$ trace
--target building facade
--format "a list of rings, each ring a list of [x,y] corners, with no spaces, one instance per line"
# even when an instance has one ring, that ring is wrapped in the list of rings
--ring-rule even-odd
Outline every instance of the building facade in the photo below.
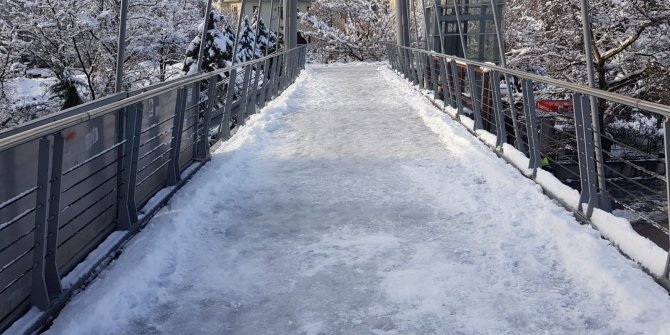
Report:
[[[284,17],[283,8],[283,0],[261,0],[260,2],[257,0],[250,0],[245,2],[245,6],[243,14],[251,18],[260,5],[260,13],[266,24],[273,31],[280,32],[283,28]],[[230,13],[239,17],[242,5],[242,0],[215,0],[213,3],[214,8],[225,13]],[[297,4],[298,12],[308,12],[313,1],[309,0],[298,0]],[[298,30],[302,30],[303,26],[298,19]],[[272,17],[271,23],[270,21],[270,17]]]

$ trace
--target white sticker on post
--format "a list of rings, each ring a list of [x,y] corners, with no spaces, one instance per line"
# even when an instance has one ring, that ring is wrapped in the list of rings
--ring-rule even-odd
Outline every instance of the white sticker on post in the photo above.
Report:
[[[85,135],[85,142],[86,150],[90,150],[93,145],[98,142],[99,138],[98,127],[95,127]]]

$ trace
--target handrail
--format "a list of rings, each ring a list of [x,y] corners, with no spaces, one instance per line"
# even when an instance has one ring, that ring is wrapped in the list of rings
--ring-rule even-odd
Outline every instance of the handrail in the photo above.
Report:
[[[580,93],[589,95],[608,100],[629,106],[657,113],[670,118],[670,106],[660,104],[615,93],[593,88],[583,85],[568,82],[548,77],[541,76],[517,70],[502,67],[489,63],[470,60],[458,57],[427,50],[410,47],[400,46],[391,42],[381,42],[388,45],[435,56],[446,57],[461,63],[468,64],[497,71],[498,72],[515,76],[521,78],[552,85]]]
[[[258,59],[238,64],[211,72],[190,75],[167,82],[164,86],[99,107],[89,111],[83,111],[77,114],[42,125],[30,129],[31,124],[22,125],[9,129],[16,134],[2,138],[2,132],[0,132],[0,151],[28,142],[57,131],[115,111],[123,107],[137,103],[159,95],[177,88],[211,78],[211,77],[223,74],[232,70],[259,63],[277,56],[287,54],[294,50],[306,47],[306,44],[292,49],[268,55]],[[16,130],[24,127],[30,128],[16,133]],[[72,109],[61,112],[62,113],[71,112]],[[73,108],[74,109],[81,108],[81,105]]]

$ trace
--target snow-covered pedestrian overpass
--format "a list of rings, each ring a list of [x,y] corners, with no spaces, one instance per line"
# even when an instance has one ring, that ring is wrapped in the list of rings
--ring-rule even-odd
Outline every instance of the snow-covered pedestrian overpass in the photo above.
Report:
[[[212,158],[124,248],[123,252],[101,275],[70,301],[47,332],[54,334],[185,333],[248,334],[319,334],[632,333],[664,333],[670,324],[670,301],[665,290],[587,225],[580,225],[571,214],[543,194],[542,189],[507,163],[383,64],[308,67],[292,86],[212,154]]]
[[[605,212],[595,202],[595,167],[584,163],[576,173],[585,176],[577,191],[536,159],[549,156],[556,165],[563,162],[545,152],[534,109],[524,108],[522,118],[503,108],[496,70],[433,54],[389,47],[390,63],[308,66],[303,69],[306,48],[301,47],[210,74],[199,74],[138,92],[131,92],[44,119],[0,134],[0,243],[1,325],[10,334],[44,330],[51,334],[334,334],[625,333],[664,334],[670,325],[670,298],[662,286],[667,252],[635,232],[627,221]],[[577,124],[576,147],[586,142],[582,97],[576,94],[573,117],[561,116]],[[523,89],[523,106],[534,106],[532,90]],[[591,155],[579,156],[579,162],[587,162]]]

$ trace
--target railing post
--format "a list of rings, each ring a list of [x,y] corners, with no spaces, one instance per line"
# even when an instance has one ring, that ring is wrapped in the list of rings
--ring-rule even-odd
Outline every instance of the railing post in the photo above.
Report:
[[[32,274],[32,290],[31,292],[32,304],[44,311],[50,304],[50,300],[45,278],[45,257],[47,253],[47,212],[48,208],[49,184],[50,151],[51,143],[46,135],[39,140],[38,158],[37,187],[35,209],[35,224]]]
[[[122,156],[118,158],[123,161],[121,173],[121,181],[118,194],[119,202],[117,212],[117,229],[122,230],[129,230],[134,229],[135,225],[138,221],[136,204],[134,199],[135,195],[137,167],[139,154],[140,139],[142,123],[143,106],[140,102],[124,109],[125,117],[124,143],[122,147]]]
[[[593,128],[589,128],[587,121],[592,119],[592,113],[598,113],[595,111],[591,110],[591,106],[589,103],[589,97],[585,96],[582,96],[582,103],[584,114],[585,125],[584,129],[585,133],[585,143],[587,155],[587,164],[589,175],[589,184],[591,195],[586,213],[587,218],[590,218],[594,207],[599,207],[600,201],[598,190],[597,160],[596,149],[594,143],[594,138],[601,135],[596,133]]]
[[[270,75],[270,84],[268,87],[269,92],[268,95],[273,99],[277,97],[277,89],[279,73],[279,59],[280,55],[279,55],[272,58],[272,72]]]
[[[436,72],[435,64],[435,60],[432,55],[427,55],[430,71],[429,85],[429,89],[433,91],[433,98],[435,99],[437,96]]]
[[[393,46],[390,45],[388,46],[390,54],[392,55],[393,61],[393,65],[395,70],[398,71],[400,70],[398,53],[397,52],[397,48],[396,48]]]
[[[594,135],[588,127],[586,121],[591,119],[590,108],[588,97],[575,93],[573,96],[573,104],[575,112],[575,119],[577,135],[578,149],[578,154],[580,161],[580,176],[581,192],[580,197],[579,210],[582,210],[582,204],[587,202],[587,209],[583,211],[587,218],[591,217],[595,205],[597,201],[597,180],[595,172],[595,164],[593,138]]]
[[[285,74],[282,87],[282,91],[286,89],[289,85],[291,80],[291,52],[287,52],[284,59],[285,66],[284,69],[284,74]]]
[[[587,202],[591,195],[588,181],[588,174],[586,161],[587,161],[584,143],[584,125],[581,94],[575,92],[572,96],[575,124],[575,125],[578,159],[580,182],[580,197],[578,206],[578,210],[582,212],[582,204]]]
[[[412,81],[414,85],[418,85],[420,80],[419,79],[419,66],[417,63],[418,61],[413,52],[414,51],[408,50],[410,69]]]
[[[481,129],[483,125],[481,114],[481,107],[478,101],[480,101],[476,83],[476,79],[474,70],[474,66],[470,64],[467,64],[466,67],[468,78],[469,78],[470,96],[472,103],[472,108],[474,115],[474,130]]]
[[[533,179],[536,175],[537,170],[541,165],[541,157],[540,144],[537,131],[538,127],[535,107],[535,103],[533,89],[534,86],[532,80],[528,79],[522,79],[524,106],[524,112],[526,120],[526,127],[529,150],[529,169],[533,169]]]
[[[409,52],[407,49],[398,47],[400,48],[403,60],[403,71],[405,80],[407,80],[411,82],[413,81],[413,78],[411,74],[411,66],[410,61]]]
[[[394,50],[395,48],[396,62],[398,67],[397,70],[400,74],[404,75],[404,57],[402,53],[402,49],[398,46],[393,46]]]
[[[443,108],[446,108],[447,104],[448,106],[453,107],[451,92],[451,85],[449,77],[449,64],[445,57],[440,57],[440,61],[442,70],[442,74],[443,100],[444,104]]]
[[[270,63],[270,59],[267,59],[264,61],[262,75],[263,80],[262,85],[260,91],[259,104],[259,108],[261,109],[266,105],[267,101],[267,90],[269,82],[269,78],[270,70],[269,72]]]
[[[399,72],[403,75],[404,79],[407,79],[407,77],[405,65],[405,57],[403,49],[398,46],[396,46],[396,52],[398,56],[399,68],[398,67]]]
[[[272,97],[273,95],[273,99],[279,95],[281,79],[282,65],[283,54],[281,54],[274,58],[274,60],[276,64],[276,70],[273,79],[272,87],[271,88],[273,92]]]
[[[195,159],[202,160],[207,160],[210,158],[209,147],[209,135],[211,120],[211,113],[215,103],[216,95],[217,76],[213,76],[208,80],[207,89],[207,101],[203,113],[203,118],[202,131],[199,135],[197,140],[196,155]]]
[[[405,75],[405,79],[413,83],[414,82],[414,78],[412,72],[412,66],[411,62],[410,51],[404,48],[401,49],[404,55],[405,63],[405,71],[406,71]]]
[[[504,143],[506,143],[507,134],[506,130],[505,117],[503,109],[501,97],[500,86],[499,73],[496,71],[491,71],[491,78],[492,76],[491,85],[493,101],[493,106],[494,114],[496,122],[496,147],[502,149]]]
[[[180,162],[180,154],[185,111],[186,107],[186,100],[187,90],[183,88],[179,88],[177,91],[177,95],[175,107],[175,114],[173,122],[170,158],[170,162],[168,166],[168,174],[167,183],[170,187],[178,184],[180,180],[180,173],[181,175],[179,160]]]
[[[277,95],[278,95],[283,91],[283,87],[286,75],[286,68],[285,70],[286,63],[287,53],[285,53],[281,55],[279,66],[279,72],[277,90]]]
[[[289,53],[289,55],[287,65],[288,73],[286,85],[285,89],[286,88],[292,84],[294,79],[294,71],[295,61],[294,56],[295,50]]]
[[[292,83],[293,84],[297,78],[300,72],[300,68],[301,50],[299,49],[295,51],[296,55],[296,56],[293,62],[294,63],[293,68],[293,76],[291,84]]]
[[[236,115],[237,121],[237,126],[239,127],[244,125],[245,123],[247,102],[248,98],[248,91],[251,72],[250,65],[244,66],[244,72],[243,83],[242,87],[241,94],[238,100],[240,102],[238,108],[237,117]]]
[[[389,44],[385,45],[386,53],[389,60],[389,63],[392,69],[395,69],[394,64],[394,62],[391,54]]]
[[[670,167],[669,163],[670,151],[670,118],[666,117],[663,122],[664,140],[664,156],[666,183],[666,204],[669,214],[670,212]],[[667,279],[669,275],[670,269],[670,250],[667,255],[665,267],[662,278]],[[670,230],[670,216],[668,219],[668,227]]]
[[[283,92],[286,88],[288,86],[289,74],[289,64],[290,60],[289,55],[290,57],[290,52],[286,52],[283,57],[282,64],[281,91]]]
[[[49,189],[49,212],[47,220],[47,232],[45,270],[45,279],[48,292],[52,296],[59,295],[62,291],[61,280],[56,261],[58,241],[60,202],[63,162],[64,150],[64,138],[61,132],[54,134],[50,184]]]
[[[517,120],[517,114],[515,104],[514,97],[512,89],[511,82],[509,79],[509,75],[505,74],[504,76],[507,88],[507,93],[509,101],[511,122],[512,124],[515,140],[515,147],[520,151],[525,153],[526,149],[521,138],[521,132],[520,132]]]
[[[230,126],[232,107],[234,99],[235,93],[235,86],[237,69],[232,69],[229,73],[229,78],[228,85],[226,91],[226,97],[222,119],[220,129],[221,127],[221,140],[224,141],[230,138]]]
[[[455,88],[455,94],[457,109],[457,113],[456,118],[460,120],[460,117],[463,113],[462,91],[461,86],[461,81],[458,67],[455,60],[451,59],[451,65],[452,75]]]
[[[419,52],[416,57],[416,69],[417,73],[418,85],[419,89],[423,89],[426,87],[425,83],[426,81],[424,61],[424,54]]]
[[[250,90],[249,102],[247,106],[247,110],[245,114],[248,116],[252,115],[256,113],[256,105],[258,98],[258,85],[261,73],[260,68],[260,63],[256,63],[256,69],[254,72],[254,77],[253,84]]]

